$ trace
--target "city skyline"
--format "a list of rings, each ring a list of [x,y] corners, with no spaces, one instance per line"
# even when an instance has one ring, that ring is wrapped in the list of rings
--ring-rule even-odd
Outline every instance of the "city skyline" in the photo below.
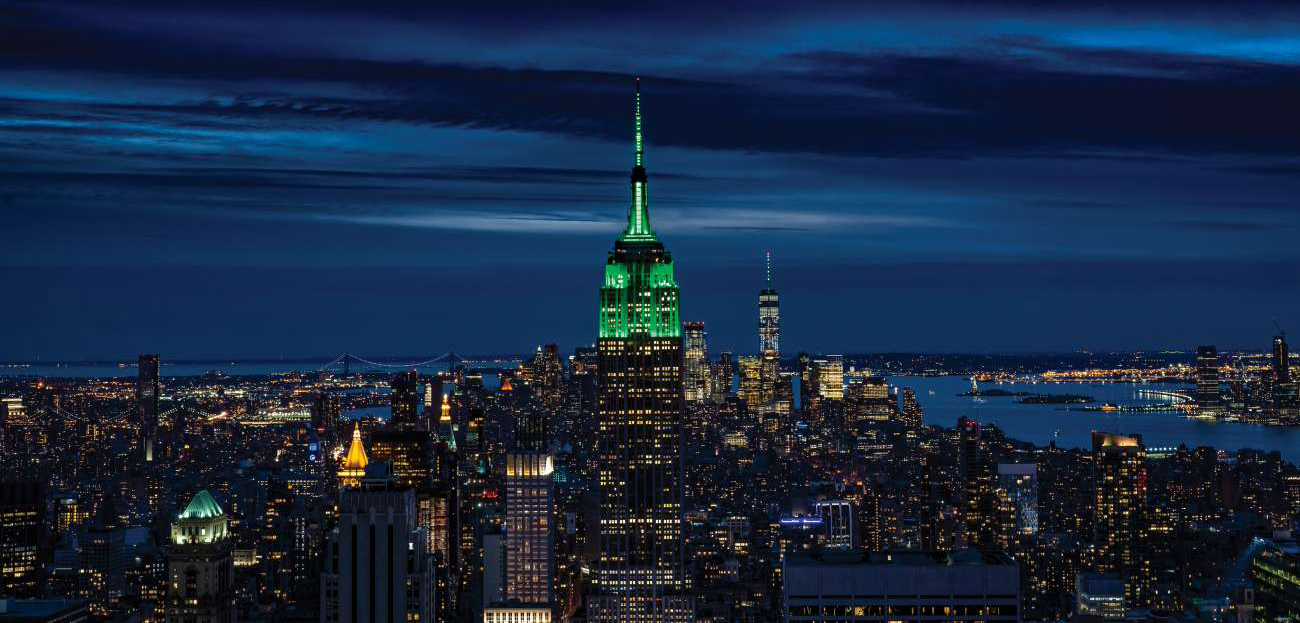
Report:
[[[618,157],[629,135],[617,106],[633,76],[642,75],[655,108],[657,203],[683,265],[678,279],[695,294],[683,309],[685,319],[706,321],[715,348],[749,352],[750,300],[763,283],[762,254],[773,252],[788,352],[1002,352],[1191,348],[1200,343],[1251,349],[1272,333],[1271,320],[1300,327],[1295,251],[1297,176],[1289,111],[1297,108],[1295,7],[1265,2],[1229,9],[1193,2],[1100,3],[1085,9],[1054,3],[833,4],[794,13],[713,5],[681,11],[557,5],[540,14],[524,3],[503,7],[538,29],[516,37],[496,10],[451,6],[432,14],[408,5],[281,2],[223,4],[223,14],[166,3],[5,5],[0,122],[0,205],[9,216],[3,279],[20,293],[0,314],[9,327],[0,360],[109,359],[156,351],[175,359],[465,351],[521,352],[540,342],[589,343],[589,327],[572,310],[594,283],[586,262],[621,225]],[[502,333],[517,322],[516,298],[536,302],[529,323]],[[724,19],[733,29],[721,43],[698,25]],[[554,34],[606,32],[579,45]]]

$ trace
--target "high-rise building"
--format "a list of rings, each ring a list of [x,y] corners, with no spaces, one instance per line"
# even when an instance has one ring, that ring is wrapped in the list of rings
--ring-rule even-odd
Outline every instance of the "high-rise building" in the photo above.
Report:
[[[699,321],[690,321],[685,323],[685,350],[684,354],[685,398],[687,402],[700,402],[711,398],[710,383],[711,378],[707,348],[707,336],[704,323]]]
[[[344,488],[357,486],[365,474],[365,470],[370,461],[366,452],[359,427],[359,423],[355,423],[349,448],[338,470],[339,487]]]
[[[748,408],[751,413],[759,413],[763,403],[761,360],[758,356],[742,356],[737,359],[740,380],[737,392],[737,396],[746,402]]]
[[[417,371],[411,370],[395,374],[390,381],[391,392],[390,396],[391,406],[391,416],[389,421],[392,426],[403,429],[414,429],[419,427],[419,409],[421,401],[421,395],[419,389],[419,376]]]
[[[366,456],[373,461],[386,461],[391,463],[393,476],[399,487],[416,489],[418,491],[427,491],[431,488],[434,462],[431,434],[428,430],[418,429],[374,430],[371,435],[369,452]],[[364,464],[360,469],[364,474]]]
[[[843,357],[839,355],[828,355],[813,361],[816,368],[816,377],[818,384],[816,391],[817,395],[824,399],[842,400],[844,396],[844,374]]]
[[[980,549],[990,549],[996,547],[995,531],[996,503],[993,479],[993,463],[988,444],[983,438],[981,426],[977,421],[963,417],[958,419],[958,431],[960,438],[960,467],[964,483],[963,514],[967,546]]]
[[[812,401],[816,393],[816,386],[818,382],[816,377],[817,371],[810,354],[801,352],[797,357],[797,371],[800,383],[799,396],[799,409],[810,410]]]
[[[1300,545],[1295,541],[1276,542],[1257,538],[1257,553],[1251,558],[1248,576],[1254,583],[1256,602],[1255,621],[1300,621]]]
[[[1150,562],[1144,552],[1147,528],[1147,469],[1145,463],[1145,448],[1140,436],[1127,436],[1093,431],[1092,439],[1095,476],[1093,527],[1094,567],[1097,572],[1118,574],[1125,584],[1125,597],[1129,608],[1143,607],[1148,596],[1146,588]]]
[[[716,363],[711,367],[712,373],[711,388],[713,396],[713,402],[720,404],[732,395],[735,371],[732,353],[728,352],[723,352]]]
[[[159,409],[160,385],[160,354],[141,354],[138,358],[138,366],[135,396],[137,403],[137,412],[140,423],[144,455],[146,461],[152,461],[156,452]]]
[[[0,483],[0,595],[15,597],[36,597],[41,593],[42,551],[47,526],[45,488],[41,482],[8,480]]]
[[[689,621],[694,616],[684,568],[682,438],[683,403],[682,348],[678,290],[671,257],[650,226],[646,175],[643,160],[639,84],[638,80],[635,119],[635,161],[631,177],[631,197],[627,227],[608,256],[600,297],[598,401],[598,464],[600,544],[592,598],[587,603],[591,621]]]
[[[900,410],[902,423],[906,426],[913,429],[919,429],[923,423],[923,411],[922,407],[917,399],[915,391],[910,387],[905,387],[902,391],[902,405]]]
[[[1272,355],[1271,359],[1274,376],[1275,383],[1290,383],[1290,371],[1288,346],[1285,335],[1281,334],[1273,337],[1272,344]]]
[[[313,430],[324,440],[332,443],[336,438],[340,418],[342,414],[342,405],[339,396],[328,392],[321,392],[312,406],[311,413]]]
[[[760,353],[772,352],[779,357],[780,318],[779,303],[779,295],[772,285],[771,252],[765,253],[765,288],[759,292],[759,323]]]
[[[125,592],[125,573],[127,565],[127,554],[125,540],[125,531],[114,502],[110,499],[103,502],[92,525],[81,537],[81,573],[86,583],[86,593],[90,600],[90,612],[97,616],[107,616],[118,604]]]
[[[329,535],[325,558],[325,571],[321,575],[320,623],[370,623],[433,622],[434,584],[433,560],[427,548],[428,538],[418,524],[414,491],[396,485],[387,463],[373,463],[367,467],[365,476],[357,487],[345,490],[340,495],[338,525]]]
[[[1221,403],[1218,351],[1214,345],[1197,347],[1196,381],[1195,396],[1197,406],[1202,414],[1213,415],[1219,410]]]
[[[856,527],[856,519],[853,504],[847,500],[820,500],[813,503],[813,514],[822,518],[826,533],[826,545],[830,547],[852,549],[858,547],[859,539]]]
[[[507,455],[505,488],[506,510],[504,525],[504,600],[513,604],[548,605],[553,601],[552,580],[554,573],[554,528],[552,521],[554,510],[554,491],[553,482],[554,460],[548,449],[550,435],[549,418],[546,413],[532,412],[523,417],[514,447]]]
[[[171,534],[173,546],[168,558],[169,578],[167,589],[166,623],[232,623],[234,619],[233,539],[228,532],[229,522],[223,510],[205,489],[197,493],[172,525]]]
[[[997,489],[1000,519],[999,540],[1003,548],[1010,548],[1012,543],[1021,537],[1031,537],[1037,534],[1039,525],[1038,506],[1038,490],[1037,467],[1035,463],[999,463],[997,467]]]

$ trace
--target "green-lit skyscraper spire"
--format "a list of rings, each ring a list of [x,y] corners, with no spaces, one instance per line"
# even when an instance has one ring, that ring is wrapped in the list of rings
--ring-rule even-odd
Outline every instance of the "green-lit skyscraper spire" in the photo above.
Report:
[[[634,165],[631,177],[631,202],[628,213],[628,223],[621,239],[628,241],[653,241],[657,239],[650,224],[647,185],[647,177],[643,162],[644,154],[643,147],[640,90],[640,82],[638,77],[636,84],[634,123],[635,130],[634,143]]]
[[[598,352],[598,457],[600,500],[600,554],[596,566],[595,592],[588,604],[589,620],[594,622],[675,623],[693,619],[693,601],[688,591],[684,566],[683,531],[682,413],[684,404],[683,359],[677,289],[671,256],[650,228],[643,157],[638,79],[635,124],[635,161],[631,177],[632,197],[627,227],[608,255],[600,301]]]

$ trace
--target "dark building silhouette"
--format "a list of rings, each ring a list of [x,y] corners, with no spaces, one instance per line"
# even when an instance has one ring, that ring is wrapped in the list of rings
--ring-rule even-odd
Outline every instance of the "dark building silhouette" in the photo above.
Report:
[[[157,430],[159,422],[160,372],[160,354],[141,354],[138,358],[138,369],[135,396],[137,403],[137,412],[140,423],[145,457],[145,461],[152,461],[157,451]]]
[[[12,597],[37,597],[41,591],[41,579],[45,560],[45,537],[48,523],[46,509],[46,488],[41,482],[8,480],[0,483],[0,595]]]
[[[418,372],[411,370],[394,375],[390,382],[391,390],[391,412],[390,425],[405,429],[414,429],[420,427],[419,416],[419,409],[421,401]]]

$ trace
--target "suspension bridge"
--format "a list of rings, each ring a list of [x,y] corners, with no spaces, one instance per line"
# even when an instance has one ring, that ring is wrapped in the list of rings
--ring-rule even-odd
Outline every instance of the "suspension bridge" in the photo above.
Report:
[[[405,363],[379,362],[371,360],[348,353],[342,354],[320,368],[321,372],[341,365],[345,375],[350,373],[353,363],[380,368],[390,368],[394,369],[435,367],[433,364],[446,363],[448,372],[453,371],[456,364],[467,361],[455,352],[448,352],[424,361]]]

